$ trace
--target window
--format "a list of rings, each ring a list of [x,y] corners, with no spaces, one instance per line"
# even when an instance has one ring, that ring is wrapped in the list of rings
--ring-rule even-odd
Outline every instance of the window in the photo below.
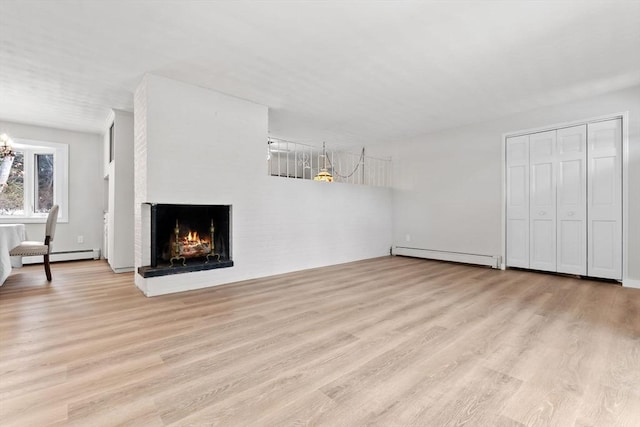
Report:
[[[0,192],[0,219],[19,220],[23,222],[44,222],[48,212],[54,204],[60,205],[60,221],[67,221],[67,182],[68,146],[65,144],[15,139],[13,144],[14,154],[6,184]],[[11,161],[6,157],[2,162]]]

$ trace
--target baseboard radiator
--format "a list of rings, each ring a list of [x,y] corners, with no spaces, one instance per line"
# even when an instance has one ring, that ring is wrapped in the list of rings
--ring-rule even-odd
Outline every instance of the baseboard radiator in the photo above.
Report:
[[[486,255],[458,252],[406,247],[398,246],[394,246],[392,252],[395,255],[439,260],[489,266],[493,268],[500,268],[501,260],[501,256],[495,255]]]
[[[100,249],[90,249],[86,250],[66,251],[55,252],[50,253],[50,262],[66,261],[96,259],[100,259]],[[28,264],[43,263],[43,256],[30,256],[28,257],[22,257],[22,265]]]

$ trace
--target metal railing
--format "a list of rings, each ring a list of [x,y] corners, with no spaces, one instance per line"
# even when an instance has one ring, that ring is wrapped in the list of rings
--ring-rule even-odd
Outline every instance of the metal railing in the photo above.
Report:
[[[273,138],[269,138],[267,142],[267,154],[268,174],[274,176],[298,179],[319,180],[318,176],[323,172],[328,172],[333,182],[339,182],[374,186],[385,187],[391,187],[391,159],[378,158],[365,155],[364,147],[360,153],[355,153],[344,151],[328,150],[323,147],[316,147],[302,143]]]

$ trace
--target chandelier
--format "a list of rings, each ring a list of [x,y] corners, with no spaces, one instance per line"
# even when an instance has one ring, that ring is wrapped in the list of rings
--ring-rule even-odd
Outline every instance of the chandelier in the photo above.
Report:
[[[329,171],[327,167],[327,162],[326,145],[323,141],[323,151],[321,156],[323,159],[323,166],[318,173],[314,178],[315,181],[329,182],[333,182],[333,176]]]
[[[1,134],[0,135],[0,158],[10,157],[14,157],[14,152],[12,147],[11,145],[12,141],[10,137],[5,133]]]

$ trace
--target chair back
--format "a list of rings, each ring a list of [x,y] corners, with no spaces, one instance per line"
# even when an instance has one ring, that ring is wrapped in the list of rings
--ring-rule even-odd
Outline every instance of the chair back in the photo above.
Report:
[[[49,212],[46,223],[45,234],[46,237],[49,237],[49,241],[53,241],[58,217],[59,205],[53,205]]]

